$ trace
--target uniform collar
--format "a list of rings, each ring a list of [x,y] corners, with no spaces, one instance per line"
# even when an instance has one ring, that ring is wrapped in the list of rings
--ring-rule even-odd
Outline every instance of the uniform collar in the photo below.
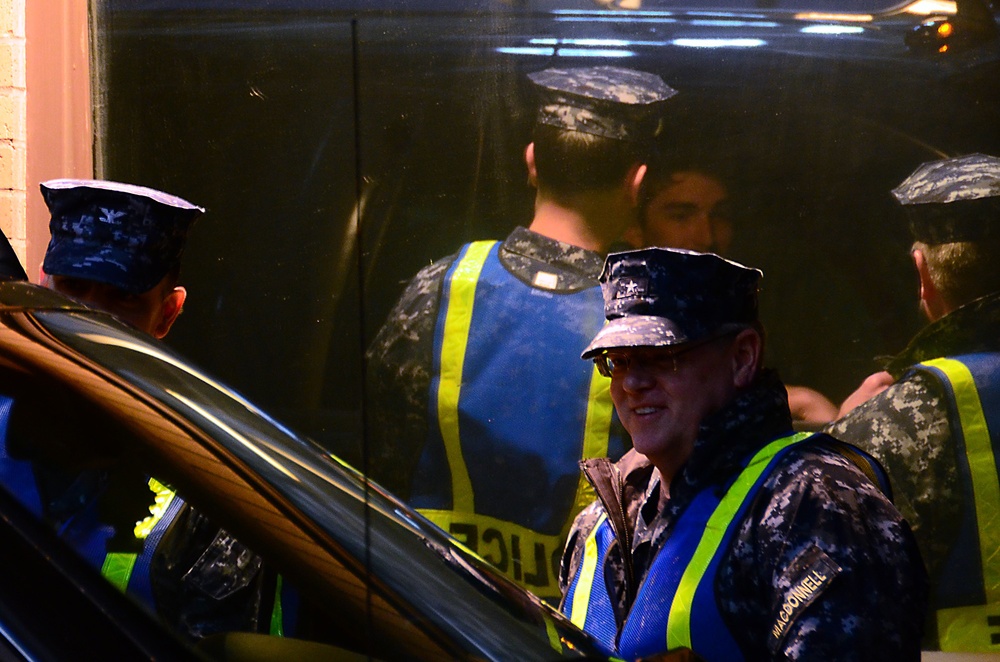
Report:
[[[1000,292],[994,292],[962,306],[923,328],[910,342],[902,352],[888,361],[886,368],[897,379],[911,366],[924,360],[958,354],[1000,350]]]
[[[523,227],[517,227],[506,239],[500,249],[499,256],[505,267],[521,281],[536,288],[561,292],[573,292],[596,286],[604,263],[605,256],[595,252],[549,238]]]

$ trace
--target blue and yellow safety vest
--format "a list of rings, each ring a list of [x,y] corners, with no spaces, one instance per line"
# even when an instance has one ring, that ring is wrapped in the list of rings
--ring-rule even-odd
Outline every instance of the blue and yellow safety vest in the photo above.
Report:
[[[1000,482],[997,477],[1000,464],[1000,353],[979,353],[931,360],[918,364],[915,369],[934,376],[943,385],[948,403],[952,437],[956,445],[958,459],[957,467],[964,490],[960,532],[941,577],[936,581],[934,606],[940,648],[944,651],[1000,652]]]
[[[445,277],[434,344],[434,364],[429,401],[429,438],[415,475],[412,502],[422,513],[516,581],[543,598],[558,599],[557,569],[565,535],[576,513],[595,497],[579,468],[580,459],[621,454],[625,449],[621,437],[610,438],[614,414],[608,379],[600,375],[592,363],[580,360],[580,353],[604,323],[602,294],[598,285],[575,292],[552,291],[521,282],[500,263],[498,242],[475,242],[464,247]]]
[[[65,541],[117,588],[137,600],[155,614],[156,606],[152,590],[150,566],[159,542],[173,521],[183,510],[185,503],[173,490],[151,477],[147,482],[153,502],[149,507],[149,515],[135,523],[132,534],[141,547],[141,552],[107,552],[107,543],[115,534],[115,528],[99,519],[97,494],[86,500],[84,505],[58,524],[58,535]],[[45,510],[32,462],[11,457],[8,452],[7,435],[10,412],[15,402],[12,398],[0,394],[0,483],[30,511],[40,518],[44,517]],[[269,627],[271,635],[282,636],[290,629],[294,630],[298,600],[296,591],[289,587],[283,587],[279,575]]]
[[[585,540],[583,557],[568,588],[562,610],[578,626],[597,638],[608,654],[627,659],[635,659],[678,648],[688,648],[706,660],[740,660],[743,656],[719,613],[714,592],[715,576],[733,535],[755,495],[776,464],[790,447],[809,437],[809,433],[798,433],[771,442],[752,457],[722,497],[714,487],[701,491],[678,519],[672,533],[652,562],[619,633],[611,602],[613,593],[606,584],[603,563],[615,537],[610,523],[604,515]]]
[[[154,479],[149,479],[148,483],[154,503],[149,507],[150,515],[136,523],[132,533],[137,541],[143,541],[141,553],[107,552],[107,543],[115,534],[114,527],[101,521],[98,512],[98,499],[92,498],[66,520],[59,523],[58,535],[93,565],[113,584],[152,609],[154,605],[149,569],[153,551],[172,520],[182,509],[184,502],[171,490]],[[45,509],[39,492],[31,462],[10,457],[7,450],[7,426],[14,399],[0,395],[0,481],[17,499],[37,516],[43,517]]]

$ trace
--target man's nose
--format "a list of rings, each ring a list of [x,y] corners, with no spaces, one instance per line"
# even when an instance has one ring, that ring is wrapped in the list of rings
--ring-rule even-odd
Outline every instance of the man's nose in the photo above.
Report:
[[[703,252],[714,251],[716,244],[716,238],[715,229],[708,214],[706,213],[699,213],[695,221],[695,233],[696,241]]]
[[[622,378],[622,386],[625,391],[630,392],[638,392],[650,388],[655,382],[652,366],[640,360],[632,360],[629,363]]]

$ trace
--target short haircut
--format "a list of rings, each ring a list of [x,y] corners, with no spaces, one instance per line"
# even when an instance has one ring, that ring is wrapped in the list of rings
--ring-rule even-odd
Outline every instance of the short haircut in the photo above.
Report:
[[[578,131],[570,131],[544,124],[537,124],[534,130],[534,153],[539,187],[556,196],[568,196],[589,191],[607,190],[621,185],[630,169],[645,161],[648,150],[634,142],[598,136]]]
[[[166,285],[168,289],[172,290],[177,286],[180,279],[181,269],[181,265],[179,261],[177,264],[173,265],[161,281],[162,284]]]
[[[643,180],[639,195],[640,223],[644,224],[646,220],[646,211],[657,194],[665,188],[675,183],[674,176],[680,173],[697,173],[715,180],[731,194],[735,186],[730,170],[715,159],[698,154],[691,153],[691,150],[667,150],[655,149],[649,157],[647,172]]]
[[[913,244],[913,248],[921,251],[925,256],[930,280],[941,296],[950,306],[958,307],[991,293],[1000,291],[1000,270],[996,265],[996,257],[1000,250],[1000,238],[985,242],[954,242],[931,245],[918,241]]]

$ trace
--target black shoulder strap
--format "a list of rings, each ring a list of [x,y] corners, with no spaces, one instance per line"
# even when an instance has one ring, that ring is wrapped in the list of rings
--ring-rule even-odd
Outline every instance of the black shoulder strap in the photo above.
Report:
[[[854,445],[844,442],[825,434],[815,434],[809,441],[844,456],[862,471],[874,484],[878,486],[888,499],[893,502],[893,493],[890,481],[882,465],[872,456]]]

